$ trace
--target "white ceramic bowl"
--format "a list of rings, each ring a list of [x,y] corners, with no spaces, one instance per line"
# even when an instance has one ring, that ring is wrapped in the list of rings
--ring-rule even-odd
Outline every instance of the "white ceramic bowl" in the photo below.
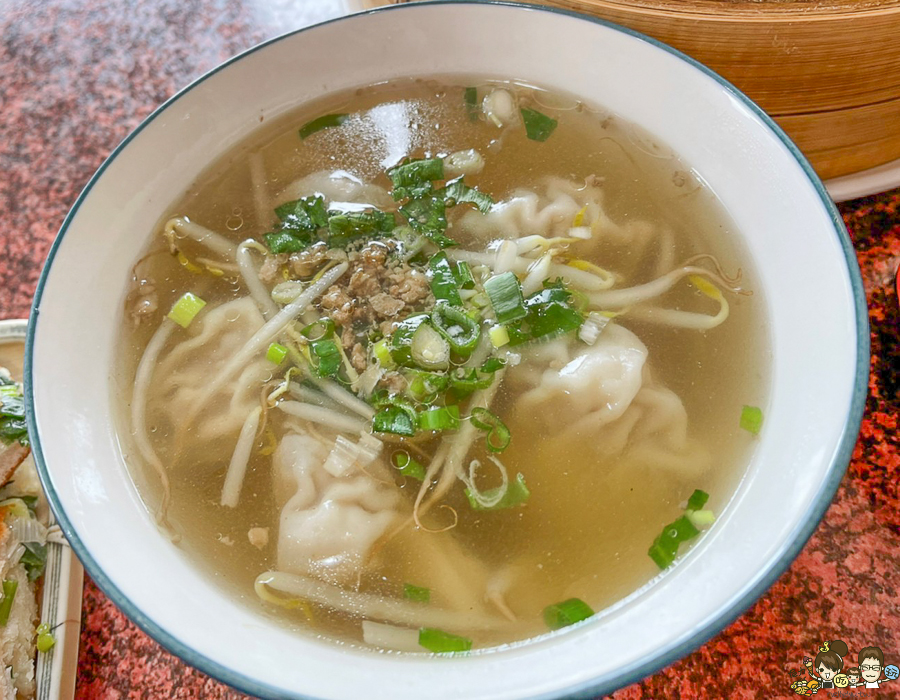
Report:
[[[35,297],[29,341],[29,420],[44,484],[65,531],[92,577],[137,624],[184,660],[245,691],[259,696],[404,699],[586,696],[605,693],[652,672],[682,656],[728,624],[772,583],[798,552],[829,504],[849,459],[864,404],[868,358],[866,315],[858,268],[841,220],[808,164],[773,122],[733,87],[681,54],[632,32],[577,15],[531,7],[453,2],[396,7],[334,21],[266,42],[211,72],[164,104],[113,152],[78,199],[55,242]],[[111,375],[129,272],[158,217],[221,152],[256,128],[260,115],[269,118],[324,93],[401,76],[444,73],[481,74],[558,87],[606,107],[657,135],[692,165],[722,200],[742,233],[765,292],[771,328],[773,385],[759,446],[734,499],[712,531],[660,581],[586,623],[512,648],[457,658],[402,657],[344,648],[291,634],[226,596],[157,531],[124,468],[113,428]]]

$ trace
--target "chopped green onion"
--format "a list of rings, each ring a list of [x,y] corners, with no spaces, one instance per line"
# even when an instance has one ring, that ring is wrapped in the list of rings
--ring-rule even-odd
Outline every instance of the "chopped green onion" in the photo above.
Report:
[[[392,194],[395,200],[406,199],[417,199],[429,194],[433,190],[432,181],[444,179],[443,159],[439,158],[426,158],[410,160],[388,170],[387,174],[394,185]]]
[[[493,373],[504,367],[507,362],[503,359],[495,357],[491,357],[486,360],[480,369],[481,372],[486,373]]]
[[[397,328],[392,332],[390,343],[390,351],[394,362],[399,365],[408,366],[412,364],[411,348],[414,335],[419,327],[430,318],[428,314],[418,314],[407,318],[403,321],[399,323]]]
[[[761,429],[763,421],[763,414],[760,408],[752,406],[743,406],[740,418],[740,428],[754,435],[758,435]]]
[[[475,427],[488,433],[485,439],[487,448],[492,452],[501,452],[509,446],[511,439],[510,431],[500,418],[486,408],[476,407],[471,410],[470,420]]]
[[[313,341],[321,340],[331,336],[335,331],[335,325],[332,319],[328,318],[322,318],[302,328],[300,332],[307,339]]]
[[[490,303],[488,296],[482,291],[478,291],[475,295],[471,297],[470,301],[472,305],[478,308],[486,308]]]
[[[666,529],[665,534],[680,542],[686,542],[700,534],[700,532],[686,516],[681,516],[670,524]]]
[[[406,583],[404,586],[404,597],[409,600],[415,602],[427,603],[430,602],[430,589],[426,587],[421,587]]]
[[[396,220],[392,214],[373,209],[360,212],[334,213],[328,218],[328,244],[332,247],[341,247],[362,236],[376,236],[386,233],[390,233],[396,226]]]
[[[280,365],[284,360],[288,353],[288,349],[283,345],[276,343],[271,343],[266,354],[266,359],[273,364]]]
[[[510,337],[507,328],[502,325],[495,325],[489,330],[489,335],[492,345],[496,348],[502,347],[510,342]]]
[[[473,289],[475,285],[475,280],[469,264],[463,260],[456,263],[456,268],[455,275],[458,287],[461,289]]]
[[[316,371],[318,377],[331,377],[337,374],[342,364],[342,357],[337,345],[333,340],[328,339],[311,342],[309,346],[311,351],[311,355],[316,358],[314,364]]]
[[[0,626],[5,626],[8,622],[13,602],[18,586],[18,582],[14,580],[8,579],[2,582],[2,590],[3,596],[0,602]]]
[[[49,627],[46,625],[41,625],[38,629],[38,635],[36,639],[36,648],[39,653],[47,653],[55,644],[55,638],[49,631]],[[48,629],[41,632],[41,627],[45,627]]]
[[[706,504],[709,498],[709,494],[699,489],[695,489],[689,498],[687,502],[686,510],[691,510],[696,511],[702,509]]]
[[[492,198],[487,194],[465,184],[462,180],[462,178],[458,178],[445,186],[440,192],[444,199],[446,206],[454,206],[461,203],[469,203],[473,204],[483,213],[487,213],[491,208],[493,204]]]
[[[298,236],[288,231],[280,231],[263,234],[267,246],[272,253],[277,254],[299,252],[306,249],[312,243],[312,239],[308,235]]]
[[[460,305],[461,301],[458,290],[456,277],[444,252],[440,252],[430,258],[428,275],[431,289],[437,301],[443,301],[456,306]]]
[[[437,407],[422,411],[418,415],[418,425],[421,430],[431,431],[458,430],[460,423],[459,409],[457,405],[449,405],[444,407]]]
[[[187,292],[176,301],[168,315],[168,318],[182,327],[187,328],[194,318],[206,304],[204,300],[189,292]]]
[[[521,108],[520,110],[526,130],[526,134],[529,139],[540,142],[546,141],[553,132],[557,126],[558,122],[554,119],[535,110],[525,108]]]
[[[502,324],[521,318],[527,314],[520,285],[514,273],[506,272],[499,275],[493,276],[484,283],[484,288],[489,298],[498,322]]]
[[[661,533],[654,541],[647,553],[661,569],[665,569],[675,560],[680,543],[695,539],[700,533],[700,529],[712,525],[716,519],[713,512],[709,510],[701,510],[709,498],[709,494],[697,488],[688,499],[684,515],[665,527]]]
[[[417,426],[417,417],[415,409],[399,402],[390,402],[378,411],[373,418],[372,428],[373,432],[389,433],[404,436],[415,436]]]
[[[282,231],[289,231],[295,234],[300,233],[311,233],[326,225],[328,218],[327,210],[324,198],[319,195],[315,195],[284,203],[274,210],[282,224]]]
[[[697,529],[706,528],[714,524],[716,517],[712,510],[687,510],[685,515]]]
[[[457,245],[455,241],[444,234],[447,228],[446,207],[444,197],[430,194],[420,198],[411,200],[402,206],[399,211],[407,220],[410,226],[417,232],[423,235],[441,248],[451,247]]]
[[[654,560],[661,569],[668,567],[676,558],[679,545],[696,537],[700,532],[687,516],[682,516],[665,527],[660,535],[656,538],[648,551],[649,556]]]
[[[348,120],[349,114],[344,113],[342,114],[330,114],[319,117],[307,123],[299,129],[299,135],[301,139],[305,139],[311,135],[323,129],[327,128],[340,126]]]
[[[25,407],[22,386],[0,374],[0,442],[7,444],[18,442],[23,446],[29,445],[25,416]]]
[[[427,238],[413,230],[412,226],[406,225],[399,225],[391,233],[392,239],[398,246],[398,255],[403,261],[408,261],[416,257],[428,243]]]
[[[436,397],[448,387],[449,379],[446,374],[437,372],[432,372],[417,370],[410,370],[404,373],[407,380],[407,384],[408,394],[415,400],[421,403],[432,403]]]
[[[478,344],[481,333],[479,324],[460,309],[454,307],[445,302],[438,302],[432,312],[431,319],[433,326],[448,342],[453,352],[467,356],[475,349]]]
[[[521,505],[527,502],[530,497],[530,492],[525,483],[523,475],[519,472],[515,480],[508,482],[506,491],[497,503],[489,507],[482,506],[473,496],[468,487],[465,491],[467,497],[470,505],[473,510],[481,510],[492,511],[506,509]],[[500,487],[496,487],[482,492],[482,497],[489,501],[496,497],[499,492]]]
[[[492,373],[488,373],[488,376],[484,376],[475,368],[460,368],[455,369],[450,375],[449,380],[450,387],[455,397],[461,400],[477,390],[485,389],[491,385],[494,378]]]
[[[47,557],[47,546],[36,542],[21,543],[25,550],[19,560],[25,569],[30,582],[36,581],[43,573],[46,565]]]
[[[28,446],[29,442],[26,423],[24,419],[8,419],[4,418],[0,423],[0,440],[5,444],[9,444],[17,440],[23,446]]]
[[[397,451],[392,456],[392,463],[403,476],[409,477],[419,481],[424,481],[426,470],[422,464],[415,460],[406,451]]]
[[[479,112],[478,98],[477,93],[477,88],[473,86],[474,87],[466,87],[464,91],[464,99],[467,113],[470,121],[477,121]]]
[[[677,554],[677,547],[674,552],[670,547],[664,547],[659,541],[655,540],[648,551],[648,554],[661,570],[667,568],[674,560]]]
[[[589,618],[594,615],[594,610],[583,601],[577,598],[572,598],[562,602],[547,606],[542,613],[546,624],[552,630],[556,630],[576,623]]]
[[[448,368],[450,357],[450,345],[441,333],[428,323],[421,323],[414,333],[409,348],[410,358],[417,366],[431,370],[444,370]],[[444,305],[447,308],[453,308]]]
[[[391,369],[396,365],[391,355],[388,338],[382,338],[373,345],[373,355],[382,367],[386,369]]]
[[[435,653],[454,652],[469,651],[472,647],[472,640],[467,638],[451,634],[438,629],[430,628],[421,628],[419,631],[419,645],[428,650]]]
[[[547,340],[579,329],[584,321],[583,316],[571,306],[572,294],[558,281],[531,295],[525,301],[526,315],[520,322],[508,328],[510,335],[510,345],[516,345],[540,338]]]

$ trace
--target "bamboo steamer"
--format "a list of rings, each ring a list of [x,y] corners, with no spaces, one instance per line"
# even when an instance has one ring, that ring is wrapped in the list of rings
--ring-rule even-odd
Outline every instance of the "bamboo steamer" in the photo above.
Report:
[[[541,0],[541,4],[588,13],[650,35],[690,55],[731,81],[774,117],[807,156],[823,179],[850,174],[900,158],[900,0]],[[386,4],[391,0],[367,0],[369,5]]]

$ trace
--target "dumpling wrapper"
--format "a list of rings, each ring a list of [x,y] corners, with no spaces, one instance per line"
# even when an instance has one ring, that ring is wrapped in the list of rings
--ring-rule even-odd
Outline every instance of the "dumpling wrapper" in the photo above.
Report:
[[[673,391],[654,383],[648,364],[648,349],[635,334],[616,323],[609,323],[593,346],[585,346],[573,356],[567,343],[557,341],[538,348],[526,361],[522,375],[531,385],[516,404],[517,417],[530,416],[531,420],[542,422],[545,430],[554,429],[557,439],[584,441],[599,458],[624,457],[631,462],[695,476],[708,467],[708,456],[688,435],[688,416],[681,400]],[[547,368],[540,372],[534,369],[535,363]]]
[[[382,482],[365,472],[357,471],[343,477],[334,477],[323,468],[331,448],[312,436],[291,433],[284,437],[273,455],[273,487],[281,509],[277,546],[277,569],[291,573],[310,574],[332,583],[346,583],[354,578],[361,569],[376,542],[400,519],[401,499],[396,487],[388,481]],[[368,467],[370,471],[380,465],[376,462]]]
[[[182,422],[191,412],[210,381],[262,326],[265,321],[251,297],[244,297],[204,311],[183,331],[189,336],[177,344],[160,362],[155,372],[148,405],[154,407],[155,415],[148,416],[148,425],[162,417],[172,434],[183,428]],[[192,468],[201,463],[219,463],[229,460],[244,421],[260,400],[260,388],[273,369],[264,356],[250,363],[207,402],[203,410],[188,428],[192,443],[204,446],[201,450],[189,451],[178,465]],[[183,337],[179,329],[175,337]]]
[[[345,205],[365,205],[387,211],[396,204],[388,192],[380,186],[366,183],[343,171],[318,171],[292,182],[279,192],[275,199],[276,205],[310,196],[322,195],[330,207],[341,210],[359,208]]]
[[[516,405],[520,408],[532,412],[549,427],[564,425],[582,430],[589,426],[595,430],[621,417],[634,400],[643,383],[643,370],[649,351],[636,335],[616,324],[609,323],[593,346],[587,346],[560,366],[547,368],[539,377],[535,386],[524,393]],[[551,364],[560,365],[559,354]],[[545,349],[541,354],[548,356]]]
[[[533,235],[540,235],[548,238],[569,236],[577,214],[582,213],[580,225],[591,228],[591,240],[577,243],[579,254],[584,254],[602,244],[628,248],[632,254],[628,257],[641,260],[640,252],[653,240],[654,228],[648,222],[639,220],[617,223],[608,216],[604,203],[604,191],[593,177],[586,182],[576,182],[558,177],[546,177],[535,190],[516,189],[509,198],[498,202],[485,214],[474,208],[465,212],[456,225],[477,240],[484,242],[498,238],[512,239]]]

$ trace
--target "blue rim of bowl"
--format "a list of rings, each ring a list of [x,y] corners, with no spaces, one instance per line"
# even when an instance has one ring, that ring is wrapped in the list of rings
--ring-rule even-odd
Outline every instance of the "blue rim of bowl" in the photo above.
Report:
[[[615,673],[547,694],[532,696],[532,700],[591,698],[609,693],[647,677],[690,653],[721,631],[747,609],[785,572],[809,539],[831,503],[852,455],[866,403],[869,362],[869,337],[866,298],[855,252],[840,215],[812,166],[786,134],[759,106],[724,78],[689,56],[649,36],[605,20],[563,9],[499,0],[433,0],[378,8],[333,19],[286,33],[263,42],[229,59],[200,77],[175,94],[154,111],[116,147],[91,178],[68,213],[50,250],[35,291],[26,341],[25,366],[26,419],[41,482],[62,529],[85,568],[100,588],[136,625],[170,652],[205,673],[245,693],[263,697],[296,700],[316,700],[310,697],[265,684],[227,668],[187,646],[148,617],[119,590],[99,567],[76,534],[54,488],[44,460],[35,417],[32,383],[33,349],[41,298],[54,258],[68,227],[85,199],[107,168],[138,134],[176,101],[212,76],[245,57],[275,43],[318,27],[369,14],[400,11],[413,11],[417,8],[438,5],[500,6],[523,11],[545,12],[590,22],[625,34],[663,50],[687,63],[717,82],[746,107],[782,142],[812,183],[831,218],[846,261],[855,303],[857,342],[857,358],[853,393],[842,435],[818,494],[798,526],[781,547],[779,554],[716,614],[701,622],[692,633],[674,642],[648,659],[637,662]]]

